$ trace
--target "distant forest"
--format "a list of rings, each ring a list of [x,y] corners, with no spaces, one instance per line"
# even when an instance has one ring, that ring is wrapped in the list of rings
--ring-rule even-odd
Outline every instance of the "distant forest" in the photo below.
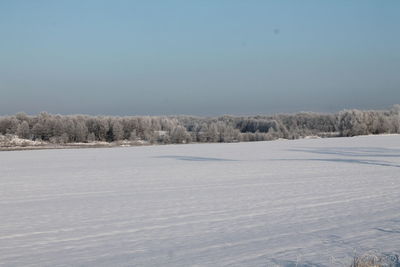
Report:
[[[0,135],[3,139],[17,136],[22,139],[58,144],[105,142],[120,142],[162,144],[200,142],[200,143],[221,142],[262,141],[280,139],[296,139],[308,136],[330,137],[337,136],[349,136],[390,133],[400,133],[400,105],[396,105],[388,110],[344,110],[335,114],[328,114],[304,112],[293,114],[288,114],[245,116],[198,117],[194,116],[128,116],[124,117],[108,116],[66,115],[53,115],[45,112],[32,116],[22,113],[10,116],[0,116]]]

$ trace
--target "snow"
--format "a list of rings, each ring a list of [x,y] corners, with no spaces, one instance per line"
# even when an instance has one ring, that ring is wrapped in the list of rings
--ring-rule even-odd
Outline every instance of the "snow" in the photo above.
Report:
[[[41,146],[46,144],[45,142],[41,141],[35,141],[27,139],[22,139],[15,135],[10,135],[10,134],[5,136],[1,134],[0,135],[0,148],[3,147],[13,147],[17,146],[21,147],[34,146]]]
[[[292,266],[316,265],[339,266],[347,265],[354,254],[374,250],[385,253],[400,253],[400,136],[362,136],[362,137],[224,144],[200,144],[55,150],[18,151],[0,152],[0,266]]]

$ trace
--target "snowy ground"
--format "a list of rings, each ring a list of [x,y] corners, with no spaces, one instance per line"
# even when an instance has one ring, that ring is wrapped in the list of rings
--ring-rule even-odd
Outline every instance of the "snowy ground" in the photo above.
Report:
[[[355,254],[374,249],[383,252],[400,252],[400,136],[370,136],[364,137],[226,144],[206,144],[113,148],[0,152],[0,266],[277,266],[307,266],[312,265],[343,266]]]

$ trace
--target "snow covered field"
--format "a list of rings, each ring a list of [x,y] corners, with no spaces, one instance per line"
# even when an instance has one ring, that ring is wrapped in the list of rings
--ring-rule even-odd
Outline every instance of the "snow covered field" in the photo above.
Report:
[[[284,266],[322,265],[339,266],[348,263],[354,254],[375,249],[381,252],[400,252],[400,136],[366,136],[362,137],[224,144],[202,144],[112,148],[0,152],[0,266]]]

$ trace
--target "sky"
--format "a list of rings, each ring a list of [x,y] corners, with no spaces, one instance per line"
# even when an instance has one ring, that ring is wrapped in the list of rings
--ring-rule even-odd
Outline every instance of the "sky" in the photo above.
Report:
[[[400,1],[396,0],[340,0],[334,1],[290,0],[181,0],[105,1],[99,0],[37,1],[1,0],[0,5],[0,115],[12,114],[22,111],[32,115],[44,111],[61,114],[124,115],[168,115],[181,114],[207,116],[228,114],[239,115],[284,113],[302,111],[333,112],[347,108],[370,109],[384,109],[400,103]]]

